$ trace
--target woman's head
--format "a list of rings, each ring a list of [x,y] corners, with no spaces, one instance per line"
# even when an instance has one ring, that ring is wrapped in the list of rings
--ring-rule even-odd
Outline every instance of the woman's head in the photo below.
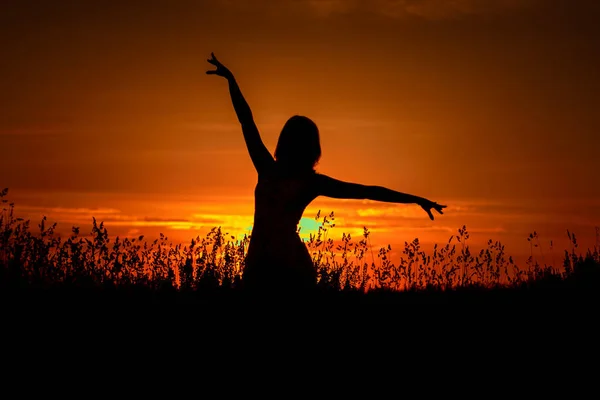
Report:
[[[312,171],[319,160],[321,156],[321,150],[318,127],[312,120],[304,116],[295,115],[288,119],[283,128],[280,134],[275,152],[275,158],[278,164],[284,165],[287,169],[299,172],[308,171]]]

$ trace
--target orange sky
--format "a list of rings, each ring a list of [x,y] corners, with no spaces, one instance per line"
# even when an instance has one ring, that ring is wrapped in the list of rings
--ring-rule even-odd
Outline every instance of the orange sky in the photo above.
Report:
[[[448,204],[446,214],[431,222],[419,207],[319,198],[305,213],[308,222],[319,209],[337,214],[335,231],[359,233],[365,225],[371,229],[373,246],[391,244],[394,248],[418,236],[424,243],[444,242],[464,223],[475,245],[491,239],[504,241],[509,255],[529,253],[527,235],[537,230],[542,240],[566,249],[566,229],[576,233],[584,247],[594,246],[596,226],[600,225],[599,145],[600,119],[600,34],[597,25],[600,7],[596,1],[488,0],[355,0],[261,0],[77,2],[67,1],[3,0],[0,6],[0,149],[0,187],[8,187],[18,213],[37,221],[44,214],[67,230],[73,225],[88,226],[92,215],[105,222],[110,234],[155,234],[160,231],[178,240],[194,237],[219,224],[235,234],[248,231],[252,221],[252,195],[256,178],[230,101],[225,80],[205,75],[211,50],[233,71],[252,109],[266,145],[273,151],[281,126],[293,114],[308,115],[320,126],[323,156],[317,170],[339,179],[384,186]]]

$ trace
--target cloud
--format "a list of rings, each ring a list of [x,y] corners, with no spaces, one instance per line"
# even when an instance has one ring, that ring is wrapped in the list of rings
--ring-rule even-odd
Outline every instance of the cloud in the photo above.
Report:
[[[241,9],[248,11],[259,10],[276,15],[286,11],[296,14],[303,12],[321,18],[331,17],[336,15],[355,14],[359,15],[367,13],[378,15],[390,18],[405,18],[416,17],[431,20],[438,20],[451,19],[469,15],[495,14],[513,11],[531,6],[539,2],[539,0],[284,0],[275,2],[270,0],[258,0],[251,2],[240,0],[222,0],[222,5],[228,8]]]
[[[372,3],[376,5],[376,10],[380,13],[389,17],[398,18],[414,16],[432,20],[452,19],[467,15],[494,14],[501,13],[530,6],[535,0],[377,0]]]
[[[423,211],[417,207],[410,207],[394,205],[392,206],[387,206],[375,208],[376,207],[366,208],[361,208],[356,210],[356,214],[360,217],[385,217],[386,219],[393,218],[401,219],[408,218],[423,218]]]
[[[101,218],[105,216],[113,216],[118,215],[121,211],[114,208],[105,208],[101,207],[97,208],[75,207],[53,207],[31,206],[19,206],[18,211],[21,213],[41,213],[49,215],[57,215],[69,219],[73,217],[83,217],[90,218],[94,216]]]
[[[302,0],[298,2],[300,3],[304,2],[307,7],[314,12],[317,16],[322,17],[326,17],[334,13],[346,13],[350,12],[355,11],[360,4],[360,1],[354,0]]]
[[[189,219],[179,218],[171,218],[151,217],[146,217],[142,219],[144,220],[142,221],[151,222],[165,222],[182,223],[186,223],[191,221]]]

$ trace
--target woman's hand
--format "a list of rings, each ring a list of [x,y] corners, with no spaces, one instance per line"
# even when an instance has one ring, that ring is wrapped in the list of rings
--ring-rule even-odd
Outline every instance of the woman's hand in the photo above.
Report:
[[[431,200],[424,199],[423,201],[419,202],[419,205],[426,211],[432,221],[433,219],[434,221],[434,217],[431,211],[431,209],[432,209],[436,210],[439,214],[443,214],[443,208],[444,208],[448,207],[445,205],[441,205],[435,202],[429,201]]]
[[[208,74],[213,74],[229,79],[233,77],[233,75],[228,68],[227,68],[222,64],[218,61],[214,54],[215,53],[211,53],[211,58],[207,60],[208,62],[216,67],[216,70],[210,70],[205,72]]]

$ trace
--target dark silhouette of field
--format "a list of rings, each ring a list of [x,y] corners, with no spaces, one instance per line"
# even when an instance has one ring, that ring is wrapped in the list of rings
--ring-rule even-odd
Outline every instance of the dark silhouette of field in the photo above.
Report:
[[[242,310],[255,305],[271,306],[275,305],[336,306],[352,309],[361,306],[393,306],[405,311],[416,305],[432,304],[450,310],[466,310],[485,307],[508,306],[517,309],[552,310],[569,305],[579,309],[599,300],[600,256],[598,247],[579,254],[575,235],[569,232],[574,247],[565,252],[561,267],[540,265],[533,258],[527,267],[521,269],[502,253],[502,245],[493,241],[477,255],[464,257],[471,253],[465,239],[468,235],[465,227],[443,248],[437,249],[435,257],[426,257],[417,240],[406,244],[405,255],[397,265],[387,258],[385,249],[380,249],[377,263],[367,258],[368,243],[364,238],[356,243],[344,234],[340,244],[334,247],[334,240],[321,237],[335,215],[324,216],[319,232],[307,243],[319,282],[314,290],[301,293],[287,290],[285,282],[264,292],[249,292],[241,285],[247,241],[228,241],[219,229],[214,229],[204,238],[194,238],[188,246],[174,245],[163,236],[149,243],[142,238],[111,238],[103,224],[94,220],[91,234],[85,238],[75,226],[69,238],[55,235],[56,224],[48,226],[45,218],[41,221],[36,232],[31,231],[29,223],[14,216],[14,205],[4,202],[5,207],[0,219],[0,286],[4,303],[16,309],[79,310],[97,307],[118,310],[132,307],[140,309],[192,307],[198,310]],[[336,259],[330,257],[331,250],[339,253]]]

